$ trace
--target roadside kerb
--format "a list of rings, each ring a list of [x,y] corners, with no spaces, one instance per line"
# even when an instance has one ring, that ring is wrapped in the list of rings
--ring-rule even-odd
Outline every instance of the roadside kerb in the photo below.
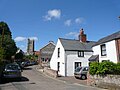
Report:
[[[98,88],[96,87],[90,86],[86,84],[85,86],[85,84],[81,84],[76,82],[68,82],[68,80],[64,79],[59,79],[62,77],[54,77],[44,72],[46,71],[44,69],[36,68],[37,70],[38,71],[45,75],[46,76],[50,78],[64,83],[77,85],[79,86],[83,86],[87,87]],[[100,88],[102,89],[100,90],[108,90],[106,89]],[[68,77],[64,77],[62,78],[66,78]]]

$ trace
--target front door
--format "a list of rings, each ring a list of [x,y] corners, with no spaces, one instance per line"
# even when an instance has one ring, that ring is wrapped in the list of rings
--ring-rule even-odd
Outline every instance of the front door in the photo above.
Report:
[[[81,62],[75,62],[74,66],[75,66],[74,70],[75,69],[78,67],[81,67]]]

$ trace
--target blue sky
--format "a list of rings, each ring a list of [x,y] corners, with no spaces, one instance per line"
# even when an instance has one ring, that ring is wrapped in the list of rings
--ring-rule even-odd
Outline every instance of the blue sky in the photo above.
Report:
[[[103,37],[118,31],[120,30],[120,21],[117,16],[120,16],[120,0],[0,0],[0,21],[3,21],[7,23],[12,33],[12,36],[15,41],[17,46],[23,50],[26,51],[27,41],[28,38],[31,38],[35,40],[35,50],[38,50],[48,43],[49,41],[53,41],[56,43],[58,38],[78,39],[77,38],[77,36],[81,28],[83,28],[88,40],[96,41]]]

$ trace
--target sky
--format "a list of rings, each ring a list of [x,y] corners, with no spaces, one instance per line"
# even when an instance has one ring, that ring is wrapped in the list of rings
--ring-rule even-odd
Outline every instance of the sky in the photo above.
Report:
[[[120,0],[0,0],[0,21],[3,21],[7,23],[12,33],[12,37],[15,41],[17,46],[18,47],[24,51],[28,50],[27,49],[27,40],[28,38],[36,40],[35,41],[35,50],[37,51],[49,43],[49,41],[54,41],[55,45],[57,42],[58,38],[74,39],[78,39],[78,35],[81,28],[83,28],[84,32],[87,36],[87,40],[92,41],[97,41],[102,38],[115,32],[120,31],[120,19],[118,18],[120,15]]]

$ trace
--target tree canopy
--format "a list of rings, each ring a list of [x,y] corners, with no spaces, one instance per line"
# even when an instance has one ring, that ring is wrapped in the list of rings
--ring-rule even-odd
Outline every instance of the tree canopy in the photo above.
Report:
[[[12,35],[10,30],[8,26],[5,22],[0,22],[0,59],[11,59],[11,56],[15,55],[15,54],[17,50],[16,44],[12,38]]]
[[[6,23],[2,21],[1,23],[0,21],[0,35],[5,34],[3,35],[10,35],[8,36],[12,37],[11,32],[7,24],[8,23]],[[4,29],[4,33],[3,32]]]

